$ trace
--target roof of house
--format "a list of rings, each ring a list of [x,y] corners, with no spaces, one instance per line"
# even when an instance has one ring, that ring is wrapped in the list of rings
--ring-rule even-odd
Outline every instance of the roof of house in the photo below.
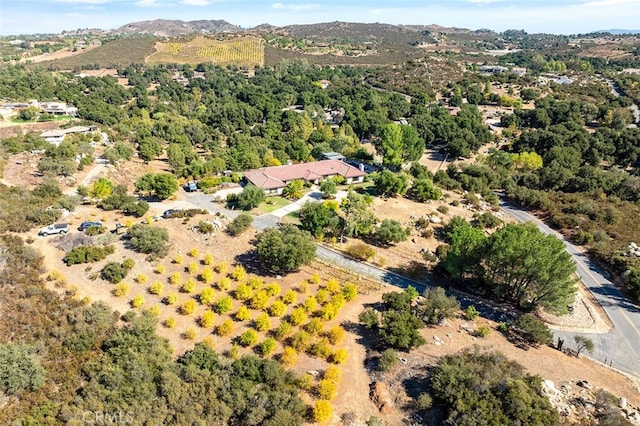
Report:
[[[75,126],[65,129],[54,129],[45,131],[39,135],[44,138],[53,137],[61,137],[67,134],[76,133],[81,133],[91,131],[92,127],[82,126]]]
[[[308,181],[319,179],[329,176],[340,175],[346,178],[354,178],[366,175],[366,173],[350,165],[339,160],[324,160],[315,162],[277,166],[251,170],[244,173],[244,176],[253,184],[264,189],[276,189],[286,186],[286,183],[298,179],[302,179]]]

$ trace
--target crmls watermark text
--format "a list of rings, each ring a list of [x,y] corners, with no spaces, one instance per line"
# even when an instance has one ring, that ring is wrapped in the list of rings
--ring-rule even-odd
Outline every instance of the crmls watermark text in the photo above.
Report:
[[[92,411],[85,411],[82,416],[82,420],[85,424],[90,425],[96,425],[119,424],[121,425],[133,423],[133,416],[131,412],[117,411],[112,412]]]

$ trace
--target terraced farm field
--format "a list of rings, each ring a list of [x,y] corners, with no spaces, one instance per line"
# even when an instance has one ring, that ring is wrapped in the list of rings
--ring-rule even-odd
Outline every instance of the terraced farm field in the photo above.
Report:
[[[195,64],[207,62],[253,67],[257,65],[263,66],[265,61],[264,39],[254,37],[241,37],[229,40],[215,40],[204,37],[197,37],[190,41],[162,43],[156,45],[157,52],[147,58],[147,62],[153,64],[170,62],[175,63],[188,63]]]

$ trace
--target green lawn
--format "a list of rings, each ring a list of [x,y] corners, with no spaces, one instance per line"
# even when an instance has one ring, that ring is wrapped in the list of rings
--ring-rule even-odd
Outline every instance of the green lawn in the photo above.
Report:
[[[260,204],[254,211],[256,213],[263,214],[272,212],[287,205],[291,204],[290,201],[278,196],[272,197],[267,197],[266,201]]]

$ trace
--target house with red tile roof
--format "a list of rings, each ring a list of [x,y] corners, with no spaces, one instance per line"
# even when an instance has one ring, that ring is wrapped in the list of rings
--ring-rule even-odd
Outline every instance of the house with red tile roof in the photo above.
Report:
[[[283,189],[289,182],[300,179],[317,185],[321,180],[338,175],[344,177],[347,183],[354,183],[363,182],[366,174],[362,167],[358,168],[352,166],[340,160],[323,160],[321,161],[268,167],[247,171],[243,174],[247,181],[271,194],[281,194]]]

